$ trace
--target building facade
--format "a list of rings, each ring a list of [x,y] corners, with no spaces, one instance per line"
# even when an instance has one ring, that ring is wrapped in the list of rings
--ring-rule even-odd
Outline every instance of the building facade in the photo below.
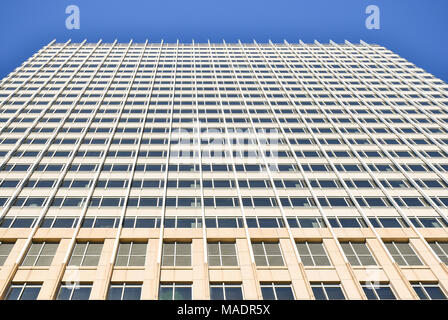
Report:
[[[363,43],[327,44],[187,43],[49,43],[0,82],[0,299],[446,299],[448,292],[448,85],[381,46]]]

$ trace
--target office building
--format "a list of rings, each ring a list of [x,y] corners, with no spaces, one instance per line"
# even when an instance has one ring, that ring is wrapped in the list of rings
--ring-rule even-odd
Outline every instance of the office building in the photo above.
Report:
[[[67,43],[50,42],[0,82],[0,298],[6,299],[446,299],[448,292],[448,85],[382,46],[372,44],[268,43],[102,43]]]

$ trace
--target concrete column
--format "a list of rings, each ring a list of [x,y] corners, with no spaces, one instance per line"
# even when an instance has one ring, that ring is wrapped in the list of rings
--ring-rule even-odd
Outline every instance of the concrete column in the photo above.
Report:
[[[26,242],[26,239],[17,239],[14,246],[11,251],[7,259],[3,265],[0,269],[0,298],[4,299],[8,291],[10,284],[14,277],[18,267],[16,263],[17,258]]]
[[[328,253],[332,260],[334,266],[339,278],[345,295],[347,299],[351,300],[352,299],[362,299],[364,298],[360,291],[361,290],[359,283],[357,283],[358,280],[353,278],[353,273],[349,269],[349,267],[344,260],[344,258],[338,248],[335,239],[331,239],[323,239],[323,242]]]
[[[54,257],[51,265],[47,272],[46,278],[45,278],[40,292],[38,298],[40,300],[47,300],[56,299],[62,278],[64,274],[65,268],[65,264],[63,264],[63,260],[69,247],[70,243],[70,239],[61,239],[56,253]],[[72,281],[78,281],[80,280],[74,279]]]
[[[192,256],[193,278],[193,299],[196,300],[202,299],[203,300],[210,300],[209,280],[208,267],[204,260],[204,242],[202,238],[192,239]]]
[[[439,280],[439,285],[448,290],[448,274],[445,268],[441,266],[441,265],[437,259],[433,254],[426,246],[421,239],[413,238],[409,240],[411,245],[415,250],[418,256],[419,256],[423,263],[427,265],[430,269],[435,277]]]
[[[145,267],[142,289],[142,293],[141,300],[153,300],[157,298],[158,294],[158,271],[160,267],[157,263],[158,251],[158,239],[149,239],[147,249],[147,253]]]
[[[397,299],[402,299],[406,300],[415,299],[415,295],[407,282],[407,280],[403,278],[401,274],[382,246],[376,238],[367,238],[366,242],[371,252],[374,256],[378,264],[382,269],[389,279],[390,285],[397,296]]]
[[[280,244],[283,255],[284,260],[289,272],[291,278],[291,282],[294,292],[296,299],[301,300],[307,300],[312,299],[312,294],[310,286],[303,269],[299,264],[293,248],[290,239],[280,239]]]
[[[242,278],[242,284],[244,296],[244,299],[249,300],[258,300],[262,299],[261,292],[259,288],[259,284],[257,280],[256,267],[254,263],[252,263],[248,246],[246,239],[236,239],[237,252],[238,256],[239,262]]]
[[[106,297],[109,284],[110,273],[113,267],[110,261],[111,256],[114,245],[114,239],[105,239],[100,259],[99,264],[96,271],[95,280],[94,280],[90,297],[91,300],[104,300]]]

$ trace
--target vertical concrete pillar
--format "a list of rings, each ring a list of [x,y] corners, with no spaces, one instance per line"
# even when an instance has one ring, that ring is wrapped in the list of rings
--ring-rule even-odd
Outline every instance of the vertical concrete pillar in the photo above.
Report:
[[[305,279],[306,275],[300,267],[291,242],[289,238],[287,239],[280,239],[280,244],[285,264],[288,268],[289,273],[291,278],[291,282],[294,292],[296,299],[301,300],[308,300],[312,298],[312,293],[307,279]]]
[[[69,248],[70,243],[70,239],[61,239],[56,253],[54,257],[51,265],[43,282],[42,287],[39,294],[38,299],[47,300],[56,299],[62,278],[64,274],[65,266],[63,260]],[[77,279],[72,279],[75,281]]]
[[[113,264],[109,263],[114,245],[114,239],[105,239],[100,260],[96,272],[95,279],[93,284],[91,293],[90,298],[92,300],[104,300],[106,297],[109,284],[109,275],[111,271],[112,273]]]
[[[209,279],[208,268],[204,261],[204,242],[202,238],[194,238],[192,241],[192,256],[193,278],[193,299],[197,300],[199,299],[206,300],[210,299],[209,283]]]
[[[14,277],[18,267],[16,261],[22,249],[26,242],[26,239],[17,239],[8,257],[3,265],[0,269],[0,298],[5,298],[9,288],[9,286]]]
[[[376,238],[367,238],[366,242],[372,254],[374,255],[377,262],[389,279],[390,285],[397,296],[397,299],[404,299],[406,300],[415,299],[415,295],[407,282],[407,280],[403,278],[401,274],[394,263],[389,256],[385,251],[383,247]]]
[[[239,262],[242,278],[242,284],[244,295],[244,299],[249,300],[247,299],[257,300],[262,299],[261,292],[259,289],[259,284],[257,280],[256,267],[254,263],[252,263],[248,246],[247,239],[236,239],[236,243],[237,251]]]
[[[339,250],[335,241],[337,241],[336,239],[323,239],[323,242],[328,253],[332,260],[334,266],[339,277],[341,284],[347,299],[363,299],[364,297],[361,291],[360,285],[357,281],[359,280],[353,278],[353,273],[349,269],[349,267],[344,260],[344,258]]]
[[[141,300],[153,300],[157,298],[158,294],[158,272],[160,267],[157,263],[158,251],[158,239],[149,239],[147,249],[147,253],[145,267],[142,289],[142,293]]]

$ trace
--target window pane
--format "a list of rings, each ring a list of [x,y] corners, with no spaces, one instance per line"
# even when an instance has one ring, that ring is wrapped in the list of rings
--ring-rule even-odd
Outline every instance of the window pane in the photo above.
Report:
[[[82,264],[84,266],[97,266],[99,262],[99,256],[86,256]]]
[[[176,262],[176,266],[191,266],[191,257],[189,256],[177,256],[175,262]]]
[[[159,290],[159,300],[172,300],[173,298],[173,289],[174,288],[170,287],[161,286]]]
[[[278,301],[279,300],[294,300],[294,296],[291,287],[288,287],[282,286],[280,287],[276,287],[276,292]]]
[[[221,266],[221,261],[219,256],[209,256],[209,265],[212,266]],[[223,264],[224,266],[224,261]]]
[[[314,257],[314,259],[316,266],[327,266],[331,265],[331,264],[327,256],[316,256],[318,257]]]
[[[126,256],[117,256],[116,263],[115,265],[118,266],[127,266],[128,262],[128,257]]]
[[[21,292],[22,291],[22,287],[11,287],[11,288],[8,295],[7,300],[18,300]]]
[[[176,254],[181,255],[190,255],[191,253],[191,244],[189,243],[176,243]]]
[[[131,256],[129,260],[129,266],[144,266],[145,264],[145,256]]]
[[[238,264],[237,257],[235,256],[223,256],[222,259],[222,265],[225,266],[237,266]]]
[[[53,256],[40,256],[37,260],[35,264],[35,266],[50,266],[53,258]]]
[[[88,246],[86,253],[86,255],[100,255],[102,250],[103,244],[101,243],[90,243]]]
[[[76,286],[73,292],[72,299],[73,300],[88,300],[90,296],[91,291],[91,287],[83,286],[79,288],[76,288]]]
[[[210,294],[211,300],[224,300],[223,290],[222,287],[211,287],[210,290]]]
[[[57,300],[68,300],[70,299],[71,291],[72,291],[69,287],[63,286],[62,286],[60,290],[58,295]]]
[[[372,256],[363,256],[359,257],[359,258],[363,266],[376,265],[377,265],[376,262]]]
[[[262,295],[263,296],[263,300],[275,300],[275,298],[274,291],[272,287],[261,287]]]
[[[366,295],[368,300],[378,300],[377,296],[375,294],[374,290],[369,286],[363,286],[363,290]]]
[[[445,295],[439,287],[435,286],[429,286],[425,287],[427,293],[430,297],[432,299],[446,299],[446,297]]]
[[[224,255],[236,255],[236,252],[235,243],[221,243],[220,248],[221,246],[221,253]]]
[[[406,256],[404,257],[408,265],[412,266],[421,265],[422,265],[422,263],[419,258],[415,255],[411,255],[413,256]]]
[[[82,257],[80,256],[72,256],[69,263],[69,266],[79,266],[81,265]]]
[[[257,266],[267,266],[268,264],[267,260],[265,256],[255,256],[255,261]]]
[[[128,255],[130,251],[131,247],[131,243],[120,243],[118,251],[118,255]]]
[[[207,246],[209,255],[218,255],[219,253],[219,244],[217,243],[208,243]]]
[[[36,300],[38,295],[40,291],[40,287],[26,287],[23,291],[22,295],[20,299],[21,300]]]
[[[281,256],[267,256],[268,262],[270,267],[271,266],[283,266],[284,264],[283,260]]]
[[[110,300],[121,300],[122,290],[123,290],[122,287],[111,286],[109,290],[107,299]]]
[[[418,284],[417,286],[413,286],[414,289],[418,296],[421,300],[427,300],[428,298],[425,292],[424,292],[423,288],[421,288]]]
[[[131,255],[145,255],[146,253],[146,247],[147,247],[146,243],[134,243],[132,247]]]
[[[390,287],[386,286],[380,286],[380,287],[376,289],[376,291],[378,295],[381,300],[395,300],[396,298],[392,291]]]
[[[322,287],[312,287],[312,290],[316,300],[327,300],[325,293]]]
[[[174,256],[163,256],[162,259],[162,265],[165,266],[174,266]]]
[[[278,243],[264,243],[267,255],[281,255],[281,253],[280,248]]]
[[[141,298],[141,287],[131,286],[130,287],[126,287],[124,290],[123,300],[140,300]]]
[[[191,287],[179,287],[175,288],[174,296],[174,300],[191,300],[192,296],[191,295]]]
[[[226,300],[241,300],[243,299],[241,287],[227,287],[229,288],[225,288],[226,296]]]
[[[342,291],[339,287],[327,287],[326,290],[328,297],[329,300],[343,300],[345,299],[344,295]]]

